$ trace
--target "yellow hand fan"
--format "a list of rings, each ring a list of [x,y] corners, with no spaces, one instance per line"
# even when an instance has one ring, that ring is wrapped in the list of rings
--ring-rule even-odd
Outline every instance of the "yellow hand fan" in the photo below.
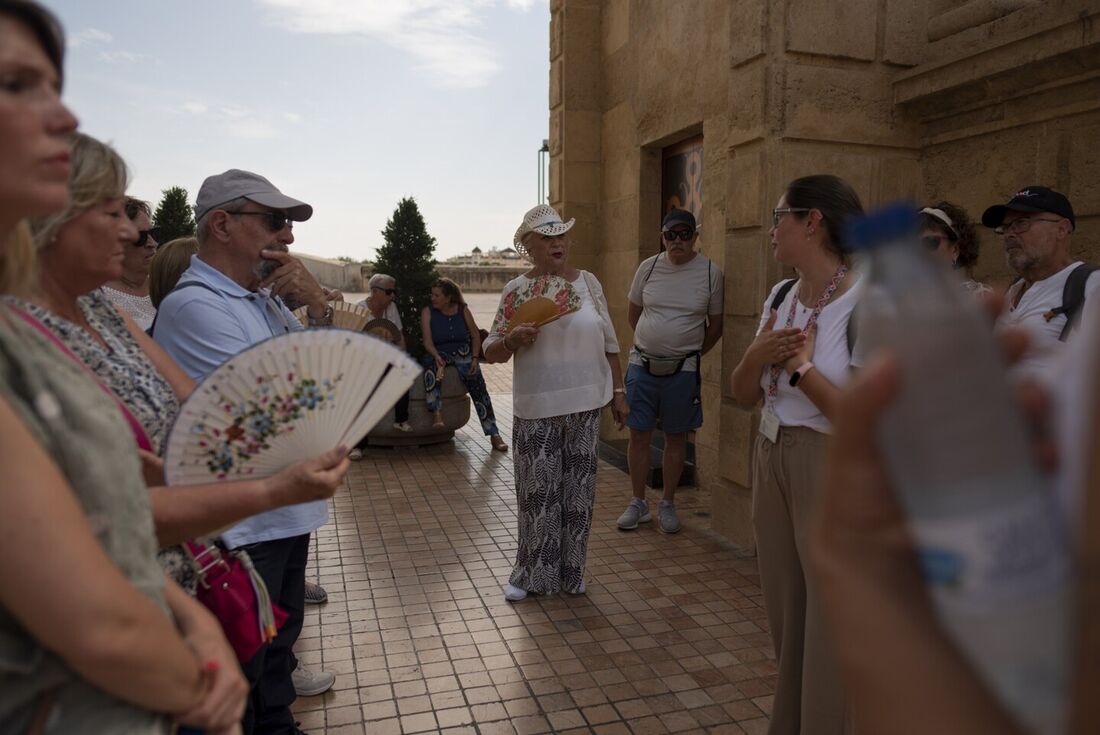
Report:
[[[506,329],[509,333],[521,324],[530,323],[539,328],[581,308],[580,296],[571,283],[560,276],[541,276],[530,281],[525,287],[514,292],[514,297],[506,307],[510,307],[511,312],[508,316]]]

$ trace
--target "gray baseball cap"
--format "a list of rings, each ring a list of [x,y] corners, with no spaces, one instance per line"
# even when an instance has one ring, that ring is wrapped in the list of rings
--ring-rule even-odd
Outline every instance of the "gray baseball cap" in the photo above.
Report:
[[[306,221],[312,216],[313,210],[312,206],[283,194],[267,179],[255,173],[238,169],[231,169],[223,173],[211,176],[205,179],[197,195],[195,208],[195,217],[198,221],[208,212],[237,198],[243,197],[263,206],[285,211],[292,221]]]

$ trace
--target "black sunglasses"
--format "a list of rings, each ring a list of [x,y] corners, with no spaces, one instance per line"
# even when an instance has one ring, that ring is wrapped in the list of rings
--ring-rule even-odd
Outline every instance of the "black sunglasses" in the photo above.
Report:
[[[267,218],[266,226],[273,232],[280,232],[284,227],[293,229],[293,221],[289,216],[282,212],[278,211],[266,211],[264,212],[230,212],[229,214],[236,216],[258,216]]]
[[[689,230],[667,230],[662,233],[665,240],[669,242],[673,242],[678,238],[682,241],[689,241],[695,234],[694,230],[687,229]]]
[[[391,296],[396,293],[396,288],[384,288],[376,286],[371,288],[373,289],[381,291],[386,295]]]
[[[139,231],[139,238],[132,244],[136,247],[144,247],[148,242],[151,237],[159,245],[160,238],[158,228],[151,228],[149,229]]]

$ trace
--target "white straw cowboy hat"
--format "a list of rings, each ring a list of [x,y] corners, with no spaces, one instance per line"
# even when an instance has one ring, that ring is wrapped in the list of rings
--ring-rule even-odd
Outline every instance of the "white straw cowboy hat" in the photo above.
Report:
[[[542,204],[530,209],[524,216],[523,221],[517,230],[514,236],[513,244],[518,253],[525,258],[530,257],[522,241],[529,232],[536,232],[549,236],[558,236],[570,230],[575,225],[575,217],[564,223],[557,211],[548,205]]]

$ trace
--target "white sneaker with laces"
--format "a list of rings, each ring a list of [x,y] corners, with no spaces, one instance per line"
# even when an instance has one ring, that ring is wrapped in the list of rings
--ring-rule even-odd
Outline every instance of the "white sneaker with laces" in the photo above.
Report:
[[[314,672],[307,669],[299,662],[296,669],[292,673],[292,680],[296,693],[300,696],[317,696],[331,689],[334,685],[337,676],[333,673],[325,671]]]

